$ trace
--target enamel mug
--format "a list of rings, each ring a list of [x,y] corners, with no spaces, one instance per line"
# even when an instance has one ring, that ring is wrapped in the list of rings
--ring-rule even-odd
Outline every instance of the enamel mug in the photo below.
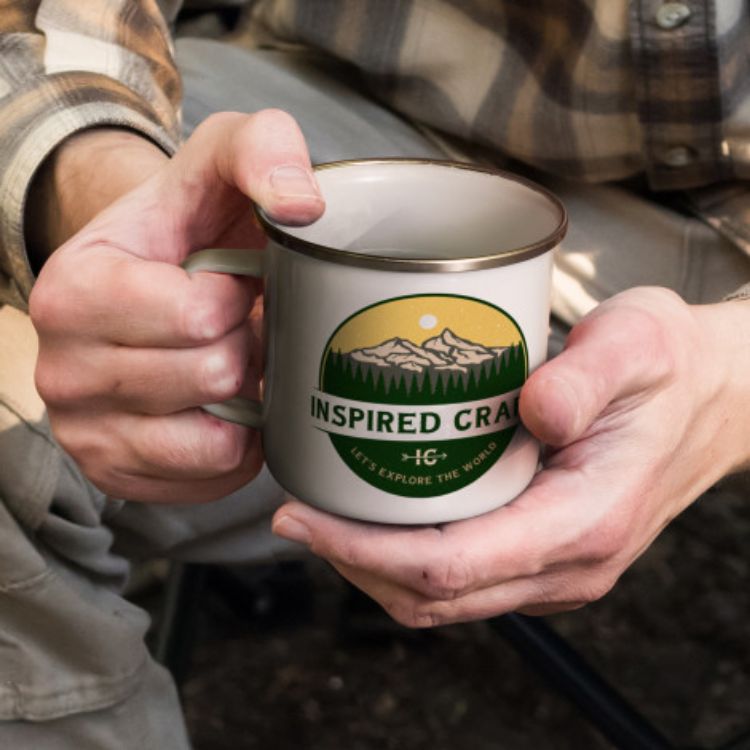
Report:
[[[512,174],[461,163],[418,160],[379,159],[323,164],[314,170],[327,206],[323,217],[307,227],[283,226],[256,212],[269,241],[262,253],[223,249],[201,250],[183,264],[189,272],[211,271],[264,277],[265,372],[262,404],[238,398],[203,407],[216,416],[261,429],[265,457],[272,475],[291,495],[327,511],[362,520],[403,524],[438,523],[477,515],[507,503],[522,492],[537,470],[539,446],[519,421],[519,393],[527,377],[546,357],[553,250],[566,233],[567,217],[561,202],[545,189]]]

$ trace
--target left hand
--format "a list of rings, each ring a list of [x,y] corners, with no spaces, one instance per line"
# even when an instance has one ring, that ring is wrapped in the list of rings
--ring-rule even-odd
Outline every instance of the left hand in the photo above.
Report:
[[[564,352],[532,373],[521,393],[521,416],[527,428],[550,448],[542,471],[513,503],[478,517],[442,525],[412,528],[361,523],[336,517],[294,501],[277,510],[273,524],[275,534],[308,544],[313,553],[329,560],[340,573],[380,603],[399,622],[412,628],[485,618],[513,611],[539,615],[573,609],[600,598],[674,517],[721,477],[750,464],[750,301],[737,301],[708,306],[690,306],[665,289],[639,287],[607,300],[571,330]]]
[[[29,312],[40,342],[35,381],[57,443],[76,461],[86,478],[107,495],[134,501],[178,503],[208,502],[225,496],[253,480],[263,464],[259,432],[213,417],[197,407],[241,394],[252,398],[260,387],[260,282],[214,273],[189,274],[178,265],[193,251],[208,247],[261,248],[266,241],[253,218],[251,200],[282,223],[307,224],[322,214],[325,204],[315,183],[303,134],[290,115],[274,109],[251,114],[224,112],[207,117],[170,160],[141,135],[107,129],[81,133],[60,144],[44,171],[29,218],[44,229],[37,234],[39,261],[61,241],[44,263],[29,300]]]

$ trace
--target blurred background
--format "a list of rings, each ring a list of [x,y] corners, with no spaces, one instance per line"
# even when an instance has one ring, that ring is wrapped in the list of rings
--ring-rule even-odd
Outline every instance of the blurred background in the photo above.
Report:
[[[336,750],[452,750],[604,749],[613,746],[524,660],[491,623],[481,622],[416,632],[399,626],[322,562],[312,561],[249,569],[194,568],[168,649],[181,686],[189,728],[197,750],[277,749]],[[725,748],[750,726],[750,506],[738,500],[742,494],[719,487],[677,519],[603,600],[577,611],[545,619],[606,680],[677,748]],[[134,596],[154,614],[153,647],[159,649],[159,626],[163,619],[165,566],[156,566]]]
[[[187,569],[186,598],[178,609],[176,632],[164,643],[165,589],[170,570],[164,561],[148,566],[134,582],[132,596],[154,616],[152,648],[169,660],[179,680],[189,728],[196,750],[490,750],[596,750],[613,747],[576,709],[547,683],[487,621],[414,632],[397,625],[320,560],[306,563],[247,569],[205,568]],[[676,520],[601,602],[545,620],[607,681],[676,748],[749,750],[750,730],[750,505],[746,491],[736,491],[731,480],[713,490]],[[208,14],[195,2],[195,10],[182,12],[177,34],[244,40],[239,8]]]

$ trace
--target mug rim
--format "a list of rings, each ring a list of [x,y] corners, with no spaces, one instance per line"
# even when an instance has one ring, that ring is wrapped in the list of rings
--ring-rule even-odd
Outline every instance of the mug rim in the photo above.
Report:
[[[557,210],[559,218],[555,229],[539,241],[515,248],[458,258],[406,258],[372,254],[365,254],[337,248],[303,239],[292,235],[284,225],[275,222],[258,206],[254,206],[255,214],[264,232],[277,244],[290,250],[318,259],[351,266],[402,272],[456,272],[471,271],[515,264],[540,255],[556,247],[566,235],[568,224],[568,214],[561,200],[551,191],[526,177],[504,170],[488,166],[450,160],[402,157],[386,158],[385,157],[340,160],[313,165],[313,170],[317,172],[345,167],[383,164],[416,165],[430,165],[482,173],[519,183],[544,197]]]

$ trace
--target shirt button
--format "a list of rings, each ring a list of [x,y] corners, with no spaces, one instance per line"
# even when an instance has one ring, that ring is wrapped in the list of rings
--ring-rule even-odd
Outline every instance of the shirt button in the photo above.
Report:
[[[681,26],[689,20],[692,14],[691,10],[686,4],[679,2],[666,2],[658,8],[656,15],[656,23],[661,29],[668,30],[676,29]]]
[[[693,149],[687,146],[682,145],[678,145],[667,148],[661,155],[660,161],[666,166],[673,168],[681,168],[689,166],[693,162],[695,157],[695,153]]]

